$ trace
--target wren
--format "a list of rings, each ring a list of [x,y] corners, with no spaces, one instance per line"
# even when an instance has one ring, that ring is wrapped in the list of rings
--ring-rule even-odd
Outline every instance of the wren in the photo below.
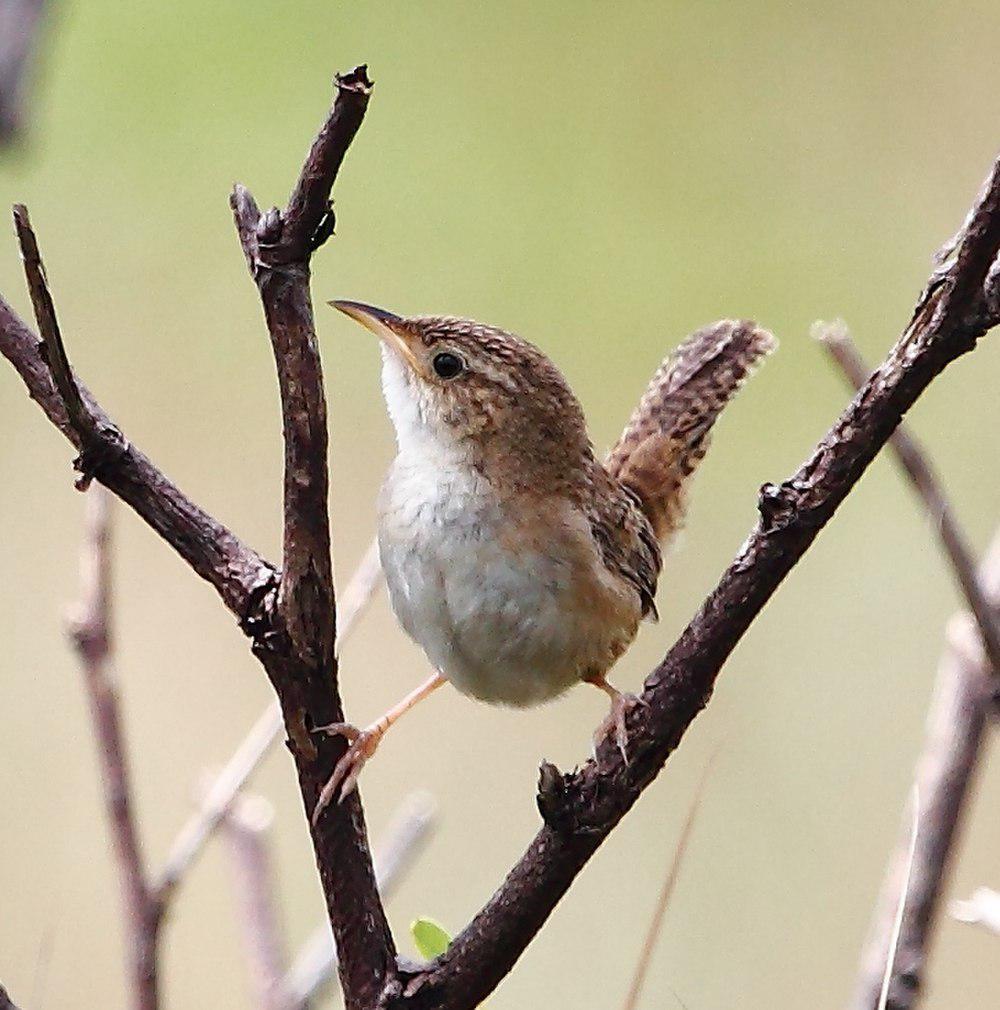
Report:
[[[380,337],[383,393],[399,449],[382,489],[378,511],[378,544],[392,609],[407,634],[422,647],[436,673],[365,729],[339,723],[325,729],[348,737],[349,746],[321,794],[314,817],[337,795],[347,796],[390,725],[444,682],[483,702],[525,707],[552,699],[581,681],[607,692],[612,708],[597,734],[611,730],[625,755],[627,711],[635,699],[611,686],[605,675],[635,639],[641,620],[656,618],[655,595],[664,547],[682,523],[691,476],[705,454],[713,422],[759,360],[777,346],[772,335],[749,321],[720,321],[693,334],[659,368],[619,440],[603,462],[594,453],[579,402],[556,366],[535,346],[513,334],[469,320],[447,317],[403,317],[353,301],[329,303]]]

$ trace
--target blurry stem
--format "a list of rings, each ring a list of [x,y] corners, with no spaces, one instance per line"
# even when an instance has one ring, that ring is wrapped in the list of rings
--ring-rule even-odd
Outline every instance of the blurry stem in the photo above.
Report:
[[[906,817],[888,867],[865,948],[851,1006],[855,1010],[872,1010],[877,1004],[891,939],[894,915],[905,886],[906,899],[886,1005],[894,1010],[910,1010],[917,1005],[926,969],[929,946],[941,898],[982,751],[992,684],[976,626],[968,614],[957,614],[948,623],[945,648],[940,661],[922,749],[914,776],[921,800],[919,833],[907,887],[905,870],[910,839],[910,817]],[[987,600],[1000,609],[1000,537],[998,533],[978,572]]]
[[[149,884],[132,809],[132,794],[117,691],[111,670],[111,644],[110,615],[111,608],[109,495],[103,487],[93,486],[88,494],[85,532],[80,565],[81,588],[79,601],[69,617],[69,631],[81,663],[101,765],[105,804],[117,861],[124,902],[127,954],[129,961],[130,1005],[136,1010],[156,1010],[159,1001],[157,978],[157,947],[163,907]]]
[[[199,807],[181,828],[172,845],[157,884],[157,893],[166,900],[197,858],[224,818],[229,808],[281,735],[284,725],[279,703],[275,699],[260,715],[207,790]],[[338,650],[349,637],[371,601],[381,581],[381,571],[376,543],[373,539],[343,593],[339,608]]]
[[[31,68],[31,55],[37,45],[43,20],[44,0],[3,0],[0,4],[0,146],[11,141],[23,128],[25,115],[26,81]]]
[[[700,777],[686,817],[672,854],[667,870],[640,953],[627,995],[621,1010],[636,1010],[652,958],[653,953],[664,923],[665,915],[675,888],[689,843],[695,821],[717,753],[711,756]]]
[[[991,667],[1000,674],[1000,616],[987,598],[976,575],[975,558],[960,527],[943,488],[924,449],[905,425],[901,423],[889,441],[898,460],[924,504],[933,522],[971,612],[977,621]],[[820,341],[855,389],[862,388],[871,372],[852,341],[845,323],[839,321],[832,323],[815,323],[813,336]]]
[[[255,1003],[259,1010],[289,1010],[291,1002],[284,983],[285,955],[275,900],[268,840],[268,834],[273,821],[273,809],[262,797],[241,795],[228,809],[222,823],[222,833],[228,845],[232,860],[243,935],[254,986]]]

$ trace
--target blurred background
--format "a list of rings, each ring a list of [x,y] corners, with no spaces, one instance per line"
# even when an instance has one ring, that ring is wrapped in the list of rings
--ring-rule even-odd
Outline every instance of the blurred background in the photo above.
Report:
[[[841,379],[807,334],[814,319],[844,316],[869,359],[880,360],[907,320],[936,248],[958,227],[1000,144],[1000,7],[982,0],[815,3],[323,3],[53,2],[31,83],[25,134],[0,160],[0,197],[30,205],[73,362],[125,432],[195,499],[271,558],[279,556],[280,438],[273,365],[257,299],[233,231],[226,195],[239,179],[265,204],[283,202],[329,101],[332,72],[367,60],[377,90],[336,187],[338,234],[314,260],[315,299],[356,298],[401,312],[462,314],[507,327],[540,344],[563,368],[586,408],[597,445],[611,443],[663,355],[691,329],[722,316],[752,316],[775,331],[782,347],[724,416],[696,487],[688,528],[661,581],[660,615],[617,668],[617,684],[635,689],[715,582],[754,522],[757,487],[792,472],[848,400]],[[888,456],[877,462],[726,664],[715,697],[658,780],[594,859],[490,1006],[619,1006],[686,810],[709,755],[720,749],[653,965],[644,1006],[752,1009],[844,1005],[912,773],[946,618],[961,604],[928,525]],[[0,528],[3,532],[0,800],[0,977],[23,1004],[124,1006],[118,899],[81,676],[62,634],[64,607],[75,598],[83,498],[72,490],[69,447],[0,366]],[[423,786],[439,804],[439,831],[388,907],[401,946],[411,956],[408,922],[426,914],[457,931],[487,898],[538,826],[533,786],[540,757],[568,768],[586,757],[605,699],[582,689],[535,712],[496,711],[444,691],[400,724],[362,780],[374,838],[407,792]],[[203,769],[223,763],[271,696],[264,677],[215,595],[131,514],[117,510],[115,555],[118,658],[143,841],[157,866],[192,803]],[[338,580],[343,586],[373,533],[375,494],[394,450],[371,337],[323,306],[317,310],[331,412],[332,518]],[[937,380],[913,413],[977,549],[984,548],[1000,514],[996,382],[1000,343],[994,336]],[[248,993],[227,861],[214,845],[185,884],[167,928],[163,972],[167,1006],[244,1007]],[[342,685],[351,719],[366,722],[428,674],[425,659],[396,626],[381,594],[343,654]],[[276,807],[275,855],[283,921],[293,949],[322,917],[322,903],[289,760],[279,747],[253,782]],[[945,918],[931,959],[927,1008],[996,1005],[1000,997],[997,939]],[[950,896],[1000,881],[1000,765],[982,773]],[[30,315],[15,243],[0,241],[0,291]]]

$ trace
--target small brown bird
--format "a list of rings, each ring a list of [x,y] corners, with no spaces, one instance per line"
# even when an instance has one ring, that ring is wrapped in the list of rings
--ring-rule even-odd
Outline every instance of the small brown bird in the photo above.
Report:
[[[661,365],[617,444],[603,463],[595,456],[579,403],[556,366],[535,346],[509,332],[450,316],[404,318],[354,301],[330,303],[381,338],[384,395],[399,447],[380,496],[378,535],[380,555],[394,612],[407,633],[424,649],[436,673],[363,731],[342,723],[326,728],[351,742],[319,800],[316,817],[335,794],[348,795],[390,725],[447,680],[464,693],[488,702],[524,707],[551,699],[582,680],[609,694],[612,711],[597,732],[613,727],[623,753],[629,697],[607,683],[606,674],[635,638],[641,619],[657,617],[654,600],[663,546],[682,524],[689,479],[706,451],[712,424],[758,360],[777,345],[771,334],[746,321],[722,321],[696,332]]]

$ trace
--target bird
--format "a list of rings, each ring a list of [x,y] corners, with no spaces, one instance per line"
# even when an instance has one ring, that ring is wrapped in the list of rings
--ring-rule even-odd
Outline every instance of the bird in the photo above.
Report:
[[[581,682],[607,693],[611,708],[594,739],[610,731],[627,761],[626,717],[636,698],[612,686],[606,675],[635,639],[642,621],[657,619],[655,597],[664,549],[682,525],[692,475],[705,454],[714,421],[757,364],[777,346],[771,333],[746,320],[722,320],[695,332],[663,361],[616,444],[602,461],[595,453],[580,403],[556,365],[537,346],[506,330],[451,316],[403,316],[359,302],[339,300],[328,303],[376,335],[382,352],[382,390],[398,446],[378,501],[378,548],[392,609],[406,634],[422,647],[435,673],[367,727],[336,723],[321,729],[344,736],[349,744],[314,807],[314,821],[335,796],[347,797],[386,733],[401,716],[445,683],[482,702],[521,708],[549,701]]]

